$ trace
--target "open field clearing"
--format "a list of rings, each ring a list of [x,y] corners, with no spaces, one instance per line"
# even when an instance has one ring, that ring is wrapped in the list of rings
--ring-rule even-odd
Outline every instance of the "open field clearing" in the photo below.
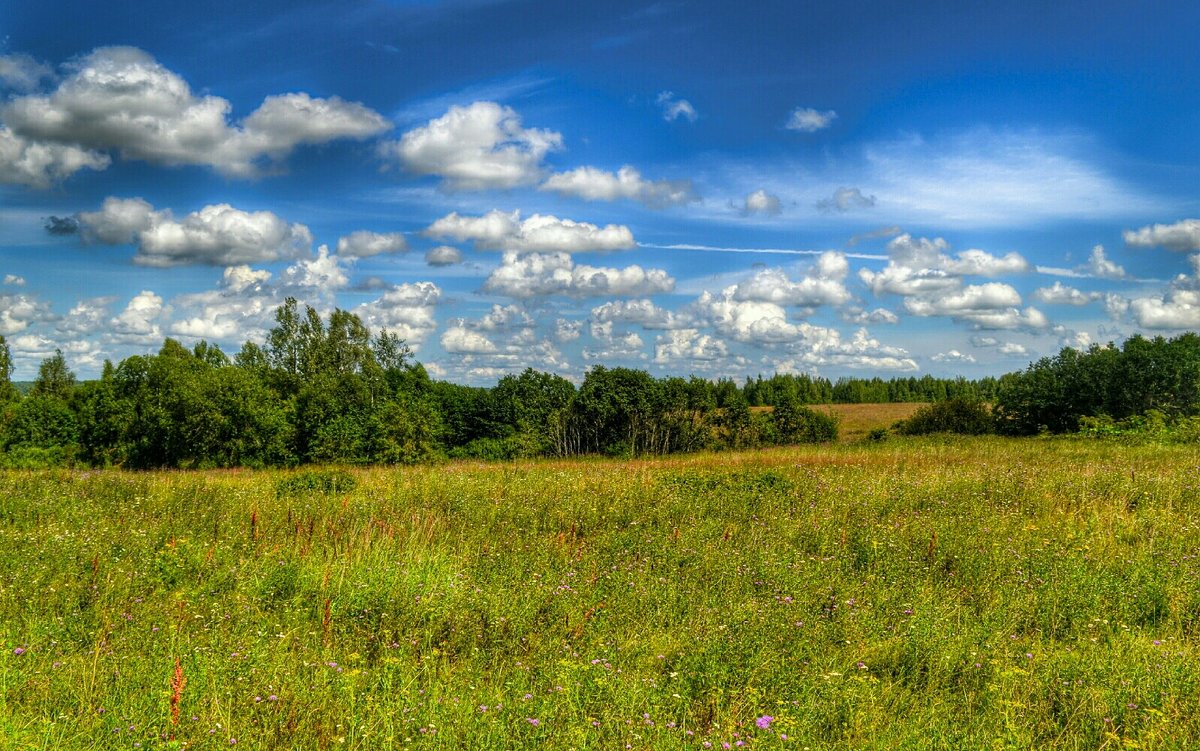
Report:
[[[863,404],[839,404],[815,405],[810,408],[835,416],[838,421],[839,439],[848,442],[862,440],[873,430],[890,428],[897,422],[909,418],[927,404],[923,403],[865,403]]]
[[[0,744],[13,748],[501,749],[908,748],[1191,748],[1200,740],[1200,461],[1195,448],[1053,439],[952,439],[796,448],[633,461],[589,460],[352,470],[181,472],[8,472],[0,477]]]
[[[845,442],[856,442],[867,438],[873,429],[890,429],[899,421],[907,419],[928,403],[915,403],[903,402],[899,403],[825,404],[807,405],[814,411],[832,416],[837,420],[838,432],[838,440]],[[760,414],[769,414],[773,407],[751,407],[752,412]]]

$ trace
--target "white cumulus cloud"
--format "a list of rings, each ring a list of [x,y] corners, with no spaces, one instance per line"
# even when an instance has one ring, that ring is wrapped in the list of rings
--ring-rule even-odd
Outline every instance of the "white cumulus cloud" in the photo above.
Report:
[[[656,330],[665,330],[679,328],[682,320],[674,313],[658,306],[648,299],[636,299],[634,300],[619,300],[606,302],[592,309],[591,316],[593,321],[611,323],[640,324],[643,329]]]
[[[964,279],[973,276],[994,277],[1025,272],[1032,268],[1025,258],[1012,251],[1000,257],[975,248],[951,255],[948,243],[942,239],[915,238],[903,233],[888,242],[888,264],[881,270],[860,269],[859,277],[875,295],[894,294],[904,297],[904,308],[909,313],[920,317],[945,316],[986,329],[1043,328],[1048,324],[1045,317],[1034,308],[1018,309],[1022,298],[1011,285],[994,282],[977,285],[966,285]]]
[[[448,328],[442,335],[440,340],[442,348],[448,353],[455,354],[489,354],[497,351],[496,345],[483,335],[459,325]]]
[[[403,252],[408,250],[408,243],[403,233],[378,233],[367,231],[356,231],[338,239],[336,254],[343,257],[368,257],[382,254]]]
[[[426,253],[425,260],[428,265],[436,267],[443,267],[457,264],[463,262],[463,255],[460,250],[452,246],[442,245],[431,249]]]
[[[764,269],[736,285],[732,298],[739,301],[761,301],[800,307],[814,307],[822,305],[837,305],[847,302],[851,296],[843,283],[849,270],[846,258],[841,252],[827,251],[820,256],[799,281],[792,281],[782,269]]]
[[[636,244],[630,229],[623,225],[610,224],[602,227],[586,222],[578,222],[549,215],[534,214],[523,220],[518,210],[508,214],[494,209],[480,217],[463,216],[455,212],[438,219],[423,232],[428,236],[438,238],[450,238],[459,242],[473,241],[477,249],[544,252],[557,251],[570,253],[592,251],[615,251],[633,248]]]
[[[626,164],[615,173],[588,166],[552,175],[540,186],[541,190],[577,197],[590,201],[613,201],[622,199],[637,201],[651,208],[661,208],[686,204],[698,200],[692,182],[688,180],[663,180],[651,181],[644,179],[639,171]]]
[[[124,199],[109,197],[98,212],[82,212],[78,217],[85,240],[106,244],[133,243],[136,247],[135,262],[146,266],[163,267],[193,264],[225,266],[301,258],[311,253],[312,235],[305,225],[288,223],[269,211],[246,212],[225,204],[209,205],[177,221],[169,210],[157,210],[140,198]]]
[[[397,285],[375,300],[356,307],[353,311],[373,330],[385,329],[399,336],[415,348],[421,344],[436,328],[435,308],[441,297],[441,290],[434,282],[424,281]]]
[[[742,210],[743,215],[748,216],[758,214],[769,216],[777,216],[782,212],[781,202],[778,196],[769,193],[764,189],[759,189],[746,196]]]
[[[49,304],[30,295],[22,294],[8,294],[0,293],[0,336],[10,336],[24,330],[32,324],[51,320],[53,315]]]
[[[83,169],[104,170],[109,166],[111,159],[106,155],[73,145],[48,142],[39,142],[21,137],[5,126],[0,125],[0,184],[11,184],[37,188],[47,188]]]
[[[844,213],[856,209],[874,208],[877,198],[873,195],[868,196],[863,194],[859,188],[840,187],[829,197],[816,202],[816,208],[824,213]]]
[[[511,108],[489,101],[479,101],[466,106],[452,105],[445,115],[407,132],[397,141],[385,143],[381,148],[383,155],[397,159],[404,168],[414,174],[442,177],[444,187],[451,190],[505,189],[535,183],[541,178],[543,159],[548,153],[562,148],[562,135],[550,130],[523,128],[519,115]]]
[[[1095,245],[1090,254],[1088,262],[1078,268],[1080,272],[1104,279],[1126,279],[1126,273],[1123,267],[1107,258],[1103,245]]]
[[[976,359],[972,355],[963,353],[955,349],[952,349],[946,352],[934,354],[931,358],[932,361],[943,363],[964,363],[968,364],[975,363]]]
[[[1200,329],[1200,252],[1188,257],[1194,271],[1190,274],[1179,274],[1160,295],[1140,297],[1127,301],[1127,309],[1139,326],[1150,329]],[[1119,313],[1126,303],[1124,299],[1114,295],[1114,299],[1107,303],[1111,313]]]
[[[1099,293],[1085,293],[1073,287],[1067,286],[1060,281],[1056,281],[1051,287],[1044,287],[1036,289],[1032,294],[1033,298],[1041,303],[1080,306],[1086,305],[1099,298]]]
[[[483,291],[521,299],[557,295],[573,297],[615,296],[643,296],[672,291],[676,281],[661,269],[645,269],[637,264],[622,268],[595,267],[575,264],[568,252],[519,254],[511,251],[503,254],[501,265],[492,271],[483,286]]]
[[[1183,252],[1200,250],[1200,219],[1185,219],[1172,224],[1156,224],[1123,232],[1123,238],[1126,244],[1133,247],[1163,247],[1171,250]]]
[[[66,66],[67,75],[50,94],[20,96],[0,107],[0,116],[16,134],[31,140],[99,151],[116,150],[123,158],[168,165],[207,165],[228,176],[249,177],[261,174],[264,161],[278,162],[301,144],[317,144],[343,138],[367,138],[389,128],[384,117],[362,105],[335,98],[321,99],[298,93],[270,96],[239,124],[230,124],[231,102],[214,95],[196,96],[182,77],[161,65],[149,54],[134,47],[104,47]]]
[[[24,92],[37,88],[41,81],[53,78],[53,71],[48,65],[39,62],[27,54],[14,54],[12,55],[0,55],[0,85]]]
[[[1010,285],[994,282],[978,285],[970,285],[942,295],[930,297],[910,297],[904,301],[905,309],[911,314],[922,317],[943,316],[970,323],[980,329],[1045,329],[1049,322],[1042,313],[1033,307],[1018,309],[1022,302],[1019,293]]]
[[[709,361],[722,360],[728,357],[728,346],[723,340],[708,334],[703,334],[696,329],[680,329],[671,331],[657,337],[654,348],[654,362],[663,365],[669,365],[684,361]]]
[[[813,108],[796,107],[791,113],[785,125],[786,129],[810,133],[830,127],[837,116],[836,111],[820,111]]]
[[[110,321],[110,330],[115,337],[121,341],[153,344],[161,341],[162,335],[157,321],[163,310],[163,298],[152,291],[144,290],[132,298],[121,313]]]

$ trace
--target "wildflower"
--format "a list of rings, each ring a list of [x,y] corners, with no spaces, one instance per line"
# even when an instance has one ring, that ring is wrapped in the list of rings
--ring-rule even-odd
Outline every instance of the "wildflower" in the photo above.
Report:
[[[23,647],[16,647],[13,651],[14,656],[19,656],[23,655],[27,650]]]
[[[764,715],[756,719],[756,726],[760,729],[764,730],[769,728],[774,718],[769,715]]]
[[[540,721],[536,718],[526,718],[527,722],[533,727],[537,727],[540,725]]]
[[[272,694],[267,697],[268,702],[273,702],[278,701],[278,696],[274,694]]]

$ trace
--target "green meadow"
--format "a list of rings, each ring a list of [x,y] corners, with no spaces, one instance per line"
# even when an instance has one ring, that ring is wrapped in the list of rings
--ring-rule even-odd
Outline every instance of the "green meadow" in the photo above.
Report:
[[[181,472],[7,471],[0,480],[0,747],[24,749],[388,749],[726,749],[1042,749],[1194,748],[1200,740],[1200,460],[1195,447],[1058,438],[984,438],[911,439],[633,460],[589,459],[393,468]]]

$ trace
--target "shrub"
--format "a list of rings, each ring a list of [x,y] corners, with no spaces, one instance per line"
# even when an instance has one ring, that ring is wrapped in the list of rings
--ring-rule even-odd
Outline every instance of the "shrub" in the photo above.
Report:
[[[351,492],[357,484],[355,478],[348,472],[344,470],[308,470],[292,474],[280,479],[276,485],[277,496],[294,496],[309,493],[316,493],[328,495]]]
[[[26,446],[11,447],[7,452],[0,452],[0,469],[24,469],[28,470],[52,468],[71,467],[76,465],[76,446],[56,446],[48,447]]]
[[[937,402],[920,409],[909,418],[895,424],[895,431],[903,435],[926,435],[938,433],[951,433],[967,435],[980,435],[994,432],[994,421],[990,408],[983,402],[966,398],[955,398]]]
[[[812,443],[837,440],[838,426],[836,418],[829,414],[818,412],[803,406],[794,400],[784,400],[771,412],[775,430],[775,441],[781,444]]]

